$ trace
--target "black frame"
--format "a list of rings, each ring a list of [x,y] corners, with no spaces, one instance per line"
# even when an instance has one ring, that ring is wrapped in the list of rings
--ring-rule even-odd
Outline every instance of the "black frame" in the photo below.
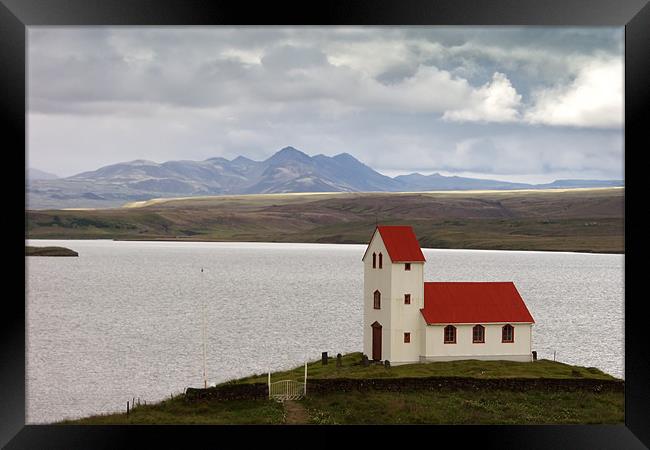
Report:
[[[25,60],[26,25],[309,25],[476,25],[625,26],[625,99],[626,187],[625,204],[628,214],[625,221],[626,258],[625,275],[629,273],[629,261],[642,253],[645,242],[644,233],[636,232],[632,241],[630,200],[640,187],[635,180],[641,178],[644,164],[629,164],[650,148],[646,122],[650,108],[650,7],[647,0],[436,0],[328,0],[316,5],[310,2],[261,2],[254,4],[232,1],[170,0],[0,0],[0,76],[4,148],[10,153],[25,146]],[[150,447],[158,444],[190,446],[195,439],[208,438],[212,445],[223,442],[226,433],[236,433],[240,443],[248,437],[262,436],[265,440],[280,437],[288,431],[283,427],[260,427],[260,433],[246,433],[251,427],[87,426],[25,425],[25,307],[13,296],[5,295],[2,304],[0,379],[0,445],[10,448],[116,448],[134,444],[133,439],[143,439]],[[625,425],[525,426],[458,426],[412,427],[396,430],[391,427],[375,427],[372,437],[393,431],[437,439],[450,438],[457,444],[476,444],[512,448],[642,448],[650,445],[650,393],[647,382],[650,378],[650,351],[642,338],[644,295],[632,302],[627,294],[625,306]],[[25,206],[21,171],[12,170],[11,195],[7,196],[14,219]],[[11,259],[24,258],[24,230],[15,219],[6,221],[12,236]],[[361,431],[356,427],[306,427],[291,428],[295,432],[335,433]],[[644,281],[626,276],[626,293],[634,291]],[[11,284],[24,294],[24,286],[18,287],[20,276],[11,277]],[[17,165],[25,159],[16,158]]]

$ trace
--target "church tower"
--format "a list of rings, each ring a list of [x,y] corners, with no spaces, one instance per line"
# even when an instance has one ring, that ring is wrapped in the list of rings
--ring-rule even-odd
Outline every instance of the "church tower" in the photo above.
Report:
[[[363,352],[372,360],[382,361],[387,360],[394,364],[418,362],[424,345],[423,327],[424,323],[420,311],[424,306],[424,280],[423,276],[425,259],[413,230],[410,226],[377,226],[371,238],[363,258],[364,270],[364,341]]]

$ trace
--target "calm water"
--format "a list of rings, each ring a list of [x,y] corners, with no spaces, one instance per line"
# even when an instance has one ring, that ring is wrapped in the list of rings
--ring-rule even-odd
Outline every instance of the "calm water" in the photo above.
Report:
[[[207,376],[210,384],[248,375],[287,368],[318,358],[323,350],[334,354],[362,350],[362,297],[364,245],[75,241],[30,241],[39,245],[60,245],[79,251],[79,258],[27,257],[27,423],[42,423],[113,411],[122,411],[133,397],[152,402],[203,384],[202,308],[205,303],[207,323]],[[622,379],[624,370],[624,304],[623,255],[426,249],[425,281],[514,281],[536,321],[533,331],[533,348],[540,358],[557,359],[567,363],[597,367]]]

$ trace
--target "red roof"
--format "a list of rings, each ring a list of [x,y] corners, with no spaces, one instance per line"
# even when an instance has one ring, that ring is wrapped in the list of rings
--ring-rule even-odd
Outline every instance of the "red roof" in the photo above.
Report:
[[[413,230],[411,226],[377,226],[375,232],[378,230],[386,247],[392,262],[424,262],[425,259]]]
[[[525,323],[533,323],[535,322],[513,282],[424,282],[424,307],[421,312],[427,324],[465,323],[469,324],[502,322]]]

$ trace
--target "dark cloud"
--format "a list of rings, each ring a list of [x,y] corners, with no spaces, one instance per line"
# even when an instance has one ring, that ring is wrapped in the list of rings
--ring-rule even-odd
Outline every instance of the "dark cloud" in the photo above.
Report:
[[[557,174],[596,174],[608,178],[622,178],[622,136],[617,91],[613,90],[592,108],[576,93],[597,91],[610,80],[622,58],[623,30],[606,28],[372,27],[201,27],[152,28],[108,27],[61,28],[29,27],[28,36],[29,159],[39,168],[67,175],[125,159],[202,159],[215,156],[265,158],[283,146],[292,145],[310,153],[336,154],[344,151],[385,172],[446,170],[536,177]]]

